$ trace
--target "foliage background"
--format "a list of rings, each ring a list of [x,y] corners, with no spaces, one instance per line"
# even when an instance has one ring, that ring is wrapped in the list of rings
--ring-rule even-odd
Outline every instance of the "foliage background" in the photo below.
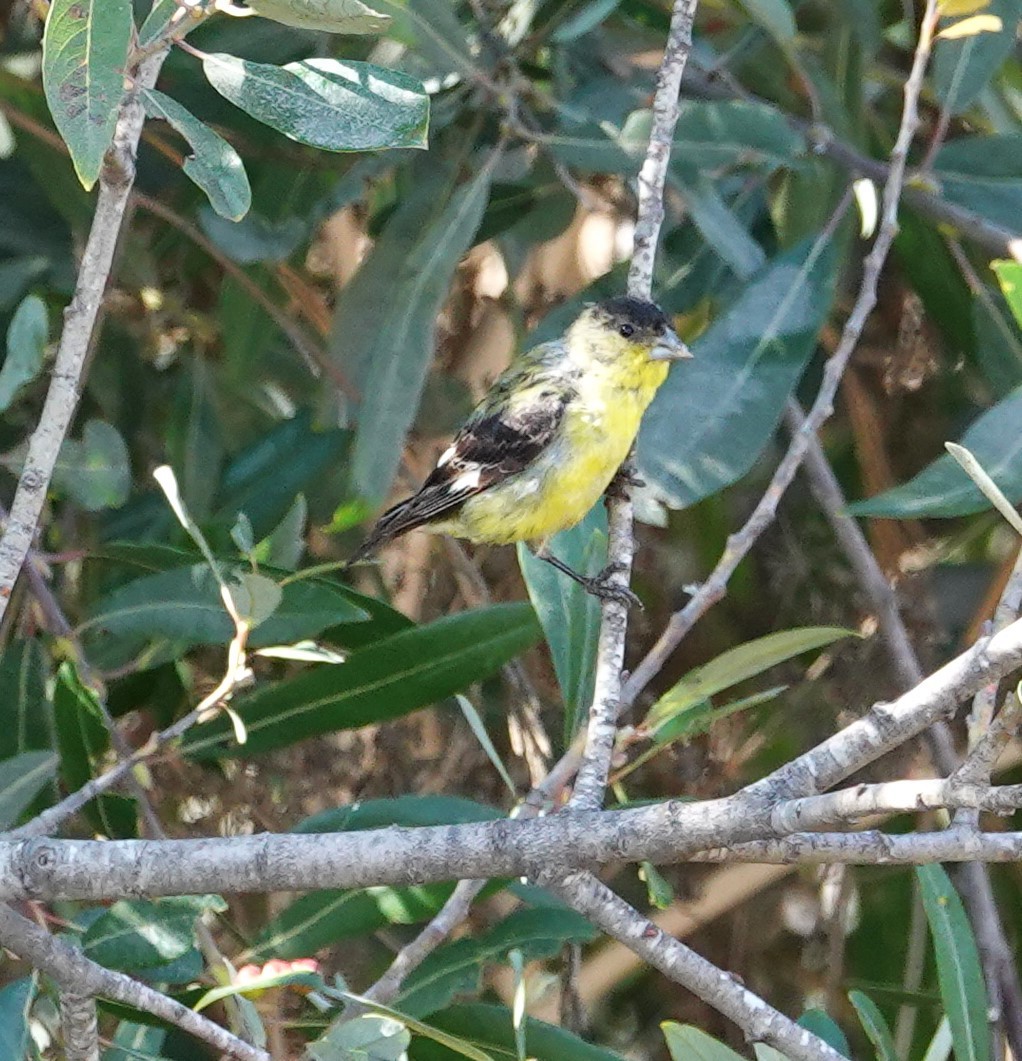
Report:
[[[251,180],[252,208],[239,223],[223,219],[180,171],[189,149],[164,121],[146,124],[132,226],[122,245],[73,440],[64,450],[38,549],[57,615],[20,583],[2,632],[0,753],[10,768],[2,802],[9,826],[110,765],[112,753],[98,711],[102,699],[134,748],[195,705],[219,679],[231,630],[207,568],[151,481],[153,466],[172,464],[186,504],[219,558],[283,585],[282,602],[252,636],[256,648],[312,639],[352,655],[342,666],[256,658],[254,687],[234,702],[250,733],[240,748],[221,717],[150,762],[143,780],[171,836],[457,820],[514,804],[452,694],[463,692],[484,723],[521,796],[572,736],[587,669],[570,670],[596,629],[585,601],[505,550],[465,552],[413,535],[347,584],[334,571],[296,580],[289,572],[343,559],[359,540],[361,522],[420,478],[516,346],[555,335],[587,299],[621,290],[652,83],[670,11],[642,0],[450,5],[444,0],[373,4],[395,20],[387,36],[339,36],[220,15],[188,36],[193,47],[275,66],[316,56],[371,61],[424,81],[431,96],[429,149],[329,154],[299,145],[242,113],[211,88],[195,55],[172,52],[159,87],[235,145]],[[820,148],[823,128],[862,156],[884,158],[892,143],[916,27],[911,4],[704,0],[670,175],[657,293],[697,355],[671,375],[638,444],[645,491],[629,655],[639,658],[761,493],[780,450],[779,421],[789,394],[811,395],[851,298],[864,245],[846,190],[853,175]],[[903,210],[895,253],[824,442],[930,666],[971,641],[989,617],[1014,558],[1010,533],[941,450],[945,438],[964,439],[1015,503],[1022,495],[1019,421],[1022,339],[1009,302],[1018,277],[989,267],[1004,252],[936,220],[924,197]],[[695,946],[786,1012],[826,1009],[863,1057],[868,1046],[847,991],[866,990],[897,1031],[901,1056],[922,1056],[943,1009],[912,872],[885,868],[816,872],[741,866],[617,872],[613,886],[637,904],[660,903]],[[511,887],[478,902],[467,930],[405,991],[398,1008],[469,1038],[480,1036],[482,1004],[510,1007],[517,982],[508,951],[522,951],[531,1011],[630,1057],[666,1057],[660,1020],[694,1023],[747,1053],[734,1027],[666,981],[635,969],[615,945],[586,947],[574,990],[558,989],[563,945],[592,934],[536,890]],[[17,472],[44,393],[43,370],[93,208],[55,134],[38,75],[42,4],[0,5],[0,327],[8,336],[0,383],[2,465]],[[771,692],[667,745],[636,736],[621,751],[618,800],[727,794],[898,688],[875,641],[832,635],[777,648],[772,670],[743,669],[726,656],[713,707]],[[1001,29],[940,41],[925,88],[914,187],[1012,231],[1022,206],[1018,0],[991,0]],[[812,498],[796,487],[757,550],[638,705],[633,723],[670,690],[664,714],[703,706],[678,680],[737,646],[795,627],[871,628],[868,612]],[[434,888],[211,900],[203,907],[222,949],[237,965],[313,956],[356,989],[369,984],[450,889]],[[41,911],[81,937],[93,957],[186,993],[203,975],[188,905],[168,950],[131,950],[115,908]],[[329,1021],[306,996],[278,988],[255,1003],[275,1056],[290,1056]],[[135,836],[148,828],[130,795],[106,795],[73,822],[72,835]],[[105,1014],[109,1032],[151,1056],[194,1057],[195,1043]],[[1018,868],[991,867],[1012,944],[1019,930]],[[575,1041],[536,1042],[534,1056],[606,1056]],[[876,776],[925,774],[927,757],[917,749]],[[598,513],[568,548],[591,562]],[[42,990],[9,967],[8,1002]],[[56,1027],[44,991],[31,1010],[38,1027]],[[413,1057],[449,1056],[443,1047],[416,1036]],[[155,925],[174,923],[167,907],[145,913]],[[528,600],[552,635],[549,655]]]

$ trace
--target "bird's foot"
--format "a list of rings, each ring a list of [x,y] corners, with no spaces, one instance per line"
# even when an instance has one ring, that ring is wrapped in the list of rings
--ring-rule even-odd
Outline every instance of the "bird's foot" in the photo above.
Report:
[[[628,587],[617,584],[612,581],[613,576],[625,570],[625,565],[618,563],[610,563],[599,574],[580,580],[586,591],[602,601],[611,600],[628,607],[635,606],[642,610],[644,606],[638,596]]]
[[[628,499],[630,489],[644,487],[647,483],[636,475],[634,467],[629,462],[619,468],[605,490],[605,496],[609,499]]]

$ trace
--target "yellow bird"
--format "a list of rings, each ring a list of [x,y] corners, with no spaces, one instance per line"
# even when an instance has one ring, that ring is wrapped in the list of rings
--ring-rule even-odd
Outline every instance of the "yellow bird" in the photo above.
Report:
[[[632,297],[616,297],[587,307],[560,338],[524,351],[498,379],[462,427],[418,492],[385,512],[348,564],[364,559],[386,543],[417,527],[489,545],[528,541],[535,552],[597,596],[634,601],[634,595],[609,583],[610,567],[591,579],[579,574],[548,551],[548,538],[578,523],[609,486],[635,441],[643,414],[668,374],[669,362],[691,356],[658,306]]]

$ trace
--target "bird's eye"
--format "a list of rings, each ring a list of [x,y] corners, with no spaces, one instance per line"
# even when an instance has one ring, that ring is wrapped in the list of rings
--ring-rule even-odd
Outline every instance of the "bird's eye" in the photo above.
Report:
[[[624,323],[619,326],[619,333],[622,337],[629,338],[634,334],[635,329],[633,325],[628,323]]]

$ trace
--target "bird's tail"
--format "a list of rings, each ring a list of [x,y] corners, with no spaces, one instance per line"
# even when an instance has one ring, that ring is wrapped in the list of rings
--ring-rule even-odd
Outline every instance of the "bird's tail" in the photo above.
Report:
[[[346,570],[356,564],[373,556],[383,545],[428,522],[430,519],[417,510],[414,496],[395,505],[383,513],[369,534],[344,565],[342,570]]]

